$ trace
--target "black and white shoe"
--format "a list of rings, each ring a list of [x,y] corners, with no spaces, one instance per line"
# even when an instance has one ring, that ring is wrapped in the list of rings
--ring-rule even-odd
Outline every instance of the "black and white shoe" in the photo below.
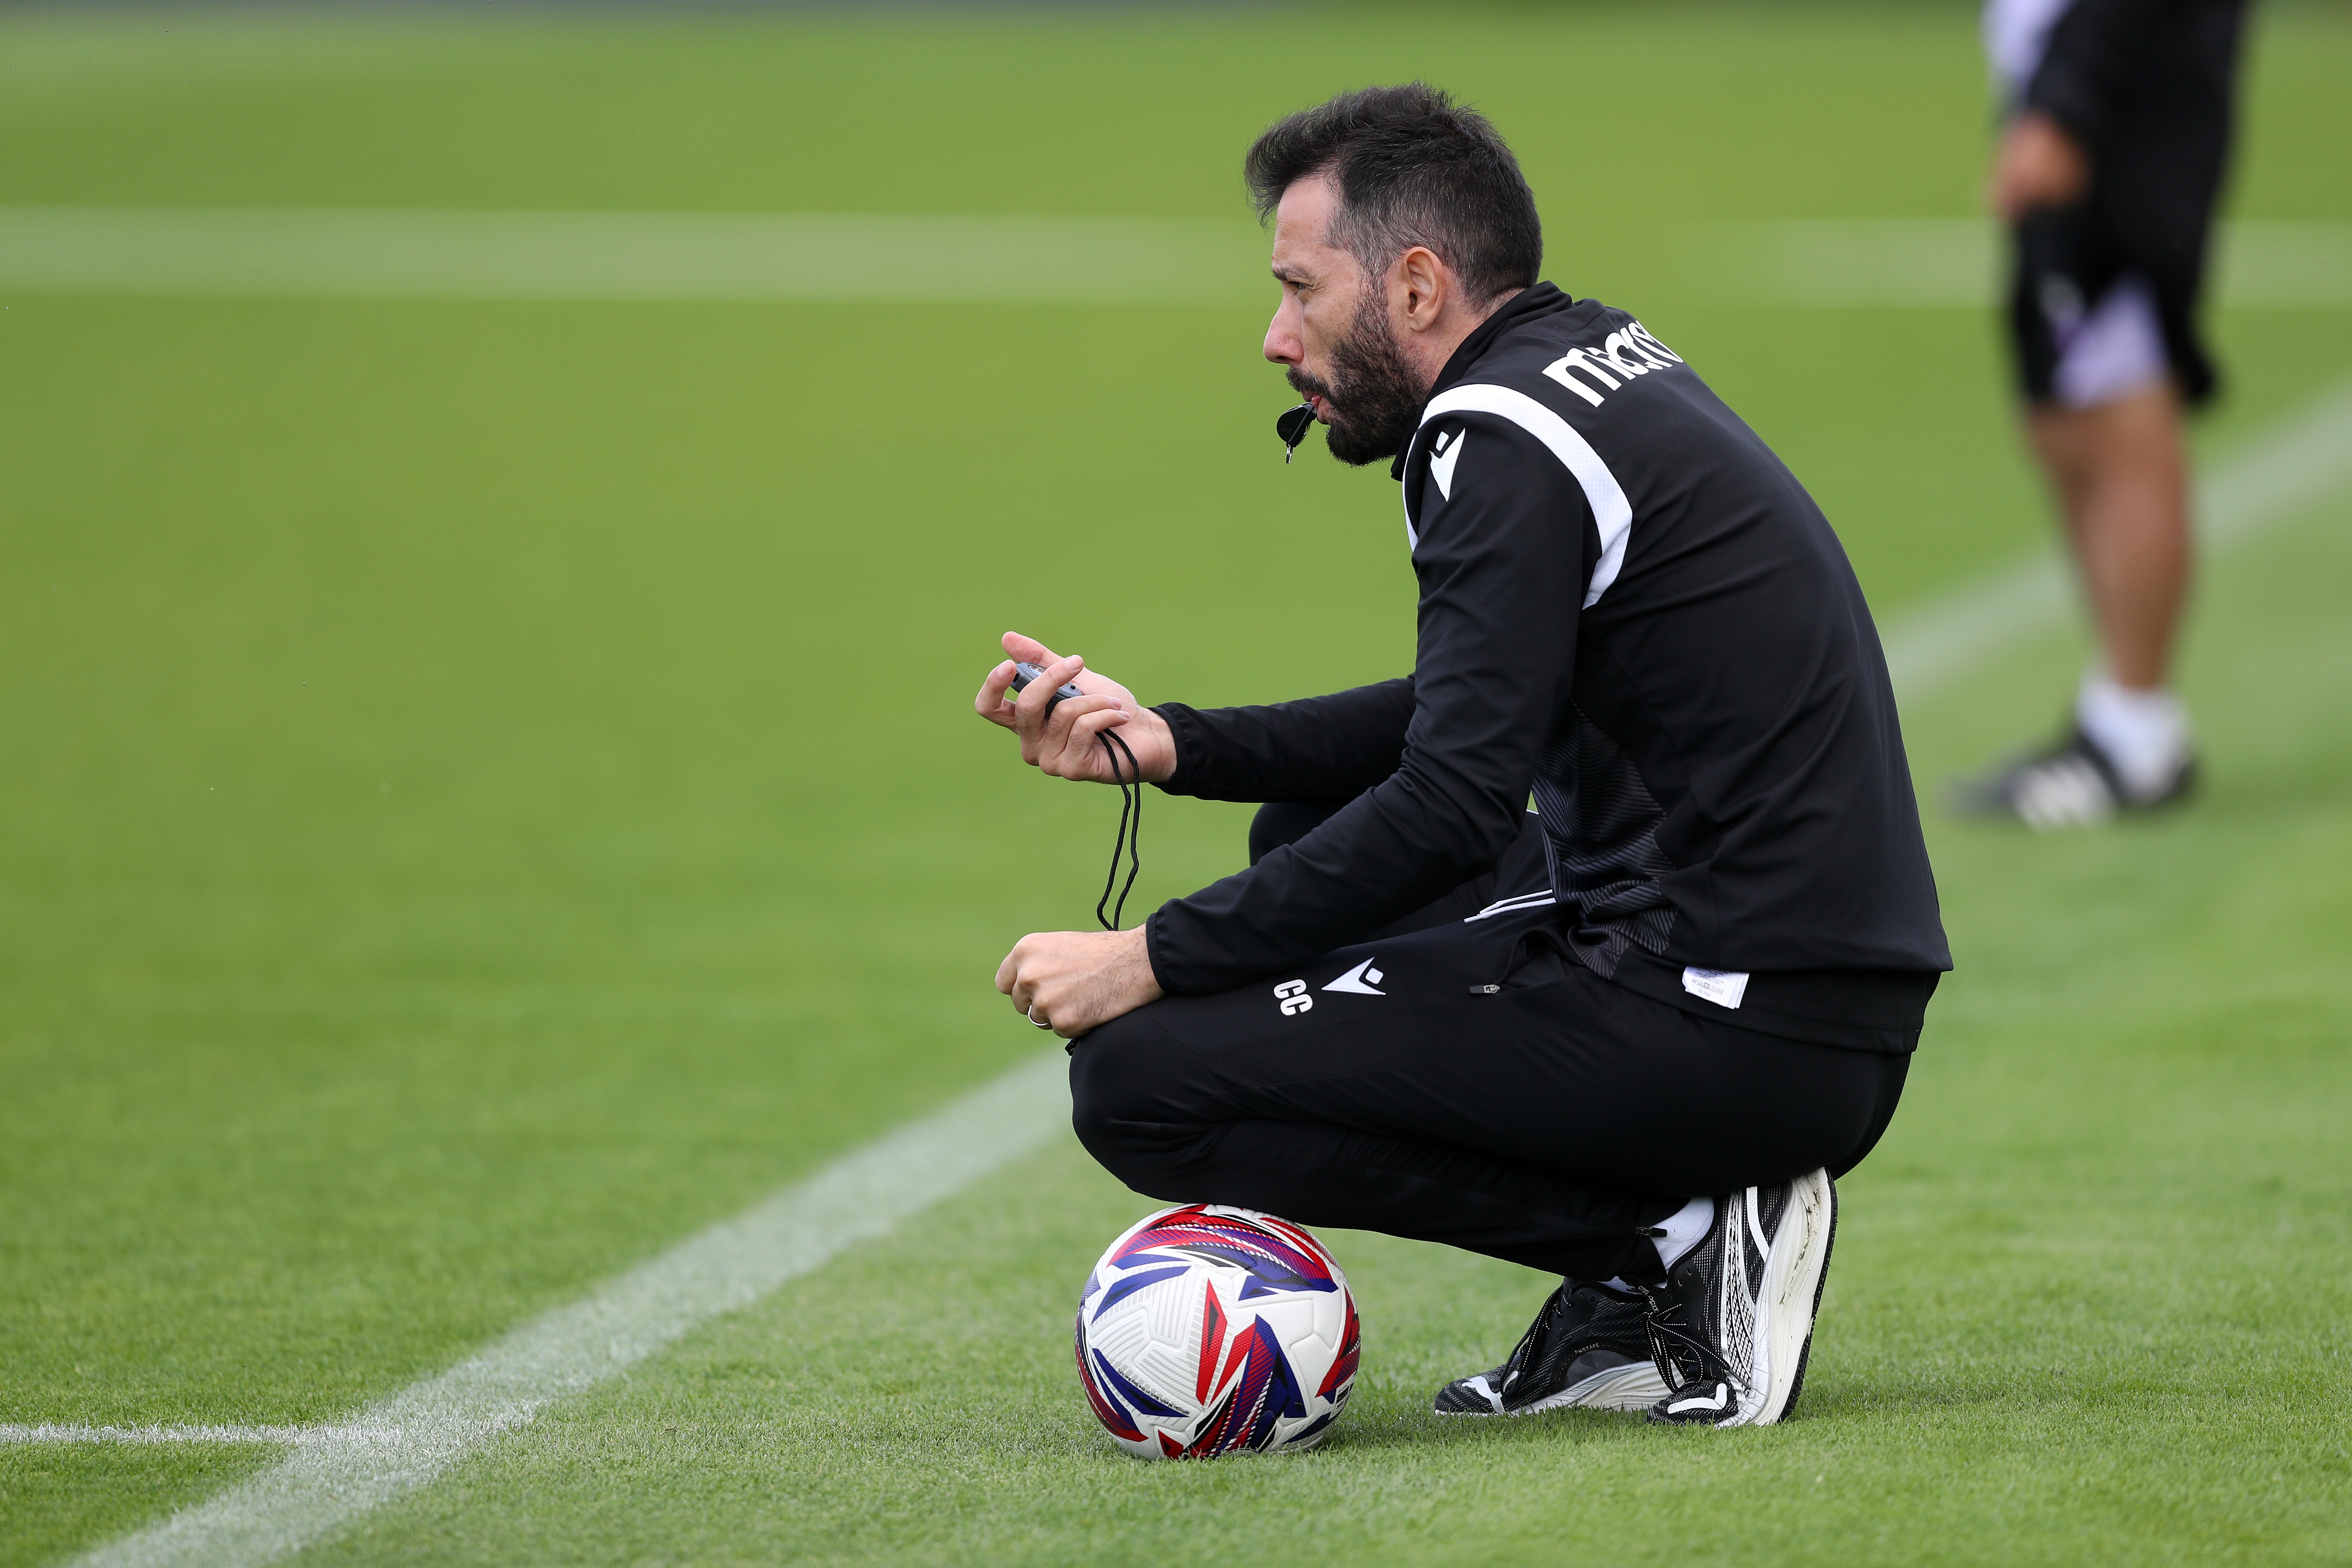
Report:
[[[2119,813],[2153,810],[2182,801],[2193,793],[2198,778],[2194,754],[2184,755],[2172,773],[2154,791],[2136,792],[2127,787],[2112,761],[2079,727],[2072,727],[2055,745],[2000,764],[1980,778],[1958,784],[1951,797],[1954,810],[1963,816],[2011,817],[2040,832],[2100,826]]]
[[[1496,1369],[1451,1383],[1437,1393],[1433,1406],[1439,1415],[1527,1415],[1572,1406],[1627,1411],[1647,1410],[1669,1391],[1656,1369],[1646,1329],[1647,1305],[1643,1296],[1569,1279],[1548,1299],[1508,1360]]]
[[[1670,1269],[1665,1286],[1653,1289],[1646,1325],[1660,1376],[1671,1391],[1648,1412],[1651,1421],[1724,1426],[1774,1424],[1786,1416],[1799,1397],[1835,1230],[1837,1201],[1834,1185],[1825,1169],[1790,1181],[1717,1197],[1715,1220],[1706,1236]]]

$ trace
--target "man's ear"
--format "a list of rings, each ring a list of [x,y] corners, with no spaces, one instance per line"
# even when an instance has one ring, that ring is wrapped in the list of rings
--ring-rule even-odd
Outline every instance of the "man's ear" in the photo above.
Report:
[[[1443,262],[1427,247],[1414,246],[1406,249],[1397,261],[1394,272],[1397,310],[1401,324],[1409,331],[1424,331],[1433,326],[1444,309],[1453,281]]]

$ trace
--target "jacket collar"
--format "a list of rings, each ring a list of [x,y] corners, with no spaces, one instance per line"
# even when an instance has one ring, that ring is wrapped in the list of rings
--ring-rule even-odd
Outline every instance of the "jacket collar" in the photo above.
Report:
[[[1572,309],[1574,300],[1550,282],[1539,282],[1514,296],[1470,333],[1453,353],[1425,396],[1423,405],[1463,380],[1502,335],[1524,321]],[[1413,442],[1410,436],[1392,462],[1391,478],[1401,480]]]

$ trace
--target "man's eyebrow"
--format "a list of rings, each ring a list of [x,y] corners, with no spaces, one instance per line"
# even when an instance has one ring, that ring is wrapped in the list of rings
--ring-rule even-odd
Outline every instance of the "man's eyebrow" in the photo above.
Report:
[[[1298,284],[1311,281],[1307,275],[1297,268],[1271,262],[1269,269],[1274,278],[1279,282]]]

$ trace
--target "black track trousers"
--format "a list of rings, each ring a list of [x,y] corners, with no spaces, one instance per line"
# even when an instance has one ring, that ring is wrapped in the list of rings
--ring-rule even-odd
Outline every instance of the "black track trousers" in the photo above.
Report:
[[[1362,943],[1339,949],[1279,977],[1214,994],[1164,997],[1083,1036],[1071,1047],[1075,1130],[1091,1154],[1135,1191],[1166,1202],[1218,1202],[1267,1211],[1304,1225],[1359,1228],[1447,1244],[1565,1276],[1640,1281],[1660,1278],[1656,1251],[1641,1233],[1689,1201],[1827,1167],[1841,1174],[1867,1154],[1893,1115],[1910,1058],[1783,1039],[1684,1011],[1601,978],[1569,956],[1549,902],[1479,913],[1494,903],[1549,897],[1540,834],[1530,825],[1496,868]],[[1252,834],[1255,853],[1312,825],[1314,807],[1290,806],[1302,822]]]

